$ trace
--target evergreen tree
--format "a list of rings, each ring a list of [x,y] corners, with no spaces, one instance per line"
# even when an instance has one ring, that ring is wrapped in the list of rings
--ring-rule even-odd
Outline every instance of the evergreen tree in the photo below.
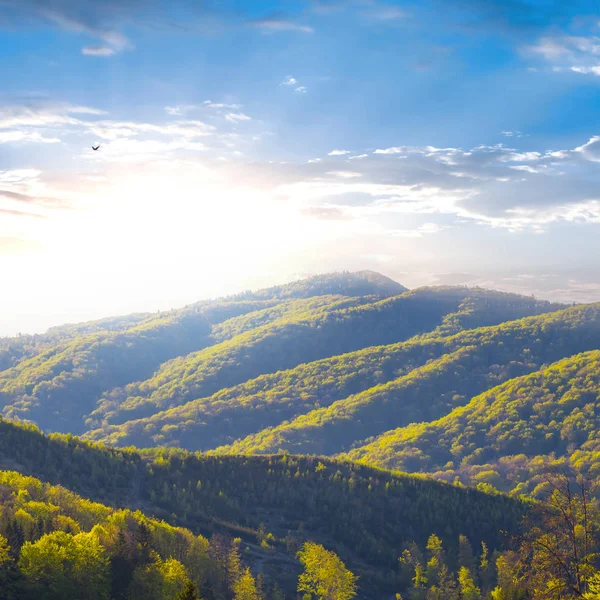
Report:
[[[249,568],[246,568],[236,583],[234,589],[234,600],[262,600],[261,596],[257,590],[255,580],[251,573]]]

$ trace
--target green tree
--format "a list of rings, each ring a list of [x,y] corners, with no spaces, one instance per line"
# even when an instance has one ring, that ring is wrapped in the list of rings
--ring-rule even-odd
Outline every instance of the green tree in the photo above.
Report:
[[[72,597],[84,600],[107,600],[109,596],[109,577],[108,558],[104,548],[94,535],[84,533],[73,536],[61,531],[57,531],[45,535],[35,542],[26,542],[22,548],[19,563],[19,567],[36,597],[45,600],[61,600]]]
[[[564,474],[551,474],[546,477],[546,486],[551,493],[545,502],[533,516],[532,525],[523,537],[520,550],[522,566],[527,575],[527,584],[537,600],[550,600],[582,597],[588,590],[588,582],[596,572],[594,567],[597,557],[594,535],[600,515],[596,501],[592,499],[589,482],[580,478],[576,480]]]
[[[461,567],[458,574],[460,597],[463,600],[481,600],[481,594],[480,589],[476,586],[470,571],[465,567]]]
[[[188,580],[184,588],[177,597],[177,600],[200,600],[197,589],[194,583],[190,580]]]
[[[246,568],[236,582],[234,588],[234,600],[262,600],[259,592],[256,586],[256,583],[251,573],[249,568]]]
[[[170,558],[164,561],[157,556],[155,561],[146,565],[140,565],[134,573],[130,589],[130,600],[173,600],[185,590],[189,580],[184,566],[177,559]]]
[[[318,600],[349,600],[356,595],[356,587],[357,577],[347,569],[339,557],[333,552],[327,550],[321,545],[311,542],[306,542],[298,554],[300,561],[304,567],[304,572],[299,576],[298,585],[298,592],[303,592],[310,598]]]

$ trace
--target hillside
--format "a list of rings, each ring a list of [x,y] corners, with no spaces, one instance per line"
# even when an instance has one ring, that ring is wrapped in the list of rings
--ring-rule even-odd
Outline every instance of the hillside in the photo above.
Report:
[[[479,485],[484,489],[496,488],[518,494],[534,493],[544,471],[550,467],[568,467],[597,481],[600,475],[597,468],[600,453],[600,351],[592,351],[567,358],[528,375],[509,381],[473,398],[466,406],[456,409],[437,421],[410,425],[381,435],[365,445],[349,452],[345,457],[366,463],[409,472],[427,473],[438,479],[457,480],[470,485]]]
[[[342,451],[365,438],[390,429],[392,424],[405,424],[438,418],[453,408],[467,403],[473,396],[504,381],[534,371],[542,365],[576,353],[600,347],[600,305],[585,305],[536,317],[463,332],[452,336],[430,335],[402,343],[375,347],[299,366],[293,369],[263,376],[145,419],[131,421],[120,426],[107,426],[86,435],[90,438],[120,445],[175,445],[194,450],[207,450],[242,437],[241,441],[218,449],[218,453],[275,453],[282,450],[296,453],[329,454]]]
[[[345,462],[290,456],[254,457],[209,457],[171,450],[117,450],[82,442],[71,436],[44,436],[37,429],[0,420],[0,466],[36,476],[52,484],[60,484],[95,501],[136,509],[207,535],[220,532],[253,540],[261,528],[273,534],[274,549],[283,552],[289,545],[292,554],[302,540],[313,539],[333,548],[369,582],[361,597],[374,597],[368,586],[391,593],[401,581],[396,562],[406,544],[412,540],[424,546],[430,534],[436,533],[452,548],[457,546],[459,534],[466,534],[476,546],[483,540],[492,548],[499,548],[506,540],[504,532],[516,531],[527,506],[510,499]]]
[[[462,322],[467,321],[471,326],[498,323],[510,318],[556,310],[558,306],[521,297],[476,289],[443,287],[417,289],[385,300],[369,302],[364,299],[348,299],[251,329],[224,342],[170,362],[149,379],[106,394],[106,401],[101,401],[89,424],[90,429],[102,425],[119,424],[132,420],[150,416],[155,413],[203,397],[262,375],[292,368],[298,365],[372,346],[405,340],[417,335],[444,329],[447,333],[462,328]]]
[[[34,422],[47,431],[90,435],[92,439],[118,439],[109,428],[151,417],[163,411],[214,395],[261,377],[374,346],[399,342],[424,333],[444,336],[469,328],[499,323],[508,319],[558,310],[560,306],[521,296],[464,287],[423,288],[411,291],[374,272],[328,274],[262,291],[197,303],[177,310],[152,315],[140,314],[54,328],[44,335],[2,340],[3,361],[13,366],[0,371],[0,409],[5,416]],[[229,432],[215,432],[215,438],[192,447],[212,449],[299,415],[302,411],[294,410],[267,416],[256,412],[254,422]],[[367,377],[368,386],[347,390],[351,393],[391,380],[389,375]],[[162,438],[156,431],[151,438],[138,441],[152,445]]]
[[[214,300],[201,301],[176,311],[169,311],[178,315],[201,313],[210,324],[217,324],[231,318],[278,304],[285,300],[303,299],[319,296],[337,295],[350,297],[361,296],[372,296],[380,298],[399,294],[407,291],[405,287],[377,273],[366,271],[352,273],[346,272],[321,275],[254,292],[247,292]],[[110,317],[93,321],[52,327],[44,334],[26,335],[10,338],[0,338],[0,371],[10,368],[22,360],[33,356],[53,346],[90,334],[126,331],[156,318],[157,314],[147,313],[138,313],[122,316]]]
[[[5,415],[32,420],[49,430],[77,433],[85,431],[84,418],[96,408],[96,403],[103,392],[149,377],[166,361],[223,341],[241,333],[276,320],[296,315],[340,300],[344,297],[328,294],[333,290],[339,292],[361,290],[376,299],[385,296],[386,290],[403,291],[402,286],[390,284],[390,280],[367,273],[326,275],[258,292],[255,299],[231,297],[202,302],[177,310],[156,314],[138,314],[52,328],[44,335],[0,339],[0,407]],[[252,313],[254,318],[243,321],[243,314]],[[293,300],[281,301],[279,296]]]

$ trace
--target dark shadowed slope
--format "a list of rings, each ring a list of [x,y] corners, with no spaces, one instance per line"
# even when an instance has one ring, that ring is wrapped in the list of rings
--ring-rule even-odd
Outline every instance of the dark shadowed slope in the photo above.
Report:
[[[146,451],[117,450],[83,443],[70,436],[44,436],[37,430],[0,420],[0,467],[15,469],[53,483],[59,483],[94,500],[122,506],[143,507],[146,512],[204,533],[225,530],[235,533],[258,529],[261,524],[278,539],[316,539],[336,548],[353,563],[365,564],[394,579],[403,543],[412,539],[423,544],[431,533],[437,534],[454,548],[460,533],[467,534],[475,545],[484,539],[493,549],[501,546],[504,540],[502,531],[516,531],[526,506],[508,498],[339,461],[288,456],[258,457],[209,457],[177,451],[158,450]]]

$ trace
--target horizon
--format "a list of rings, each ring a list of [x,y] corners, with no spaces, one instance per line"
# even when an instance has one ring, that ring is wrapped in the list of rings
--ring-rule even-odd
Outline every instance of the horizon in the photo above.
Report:
[[[54,323],[43,329],[35,331],[20,331],[4,334],[0,331],[0,339],[31,335],[43,335],[53,328],[57,327],[82,324],[88,322],[125,316],[129,314],[145,314],[150,315],[182,309],[192,305],[196,302],[226,300],[247,292],[255,293],[273,287],[281,287],[287,284],[310,279],[314,277],[344,273],[357,274],[363,272],[368,272],[385,277],[405,287],[407,291],[412,291],[427,287],[457,287],[471,289],[483,289],[487,291],[516,294],[526,297],[533,297],[537,300],[564,304],[566,308],[572,305],[588,303],[584,301],[578,302],[574,300],[554,300],[538,296],[538,294],[514,291],[514,286],[507,284],[504,289],[491,287],[477,283],[446,283],[428,284],[411,287],[383,273],[371,270],[355,271],[342,270],[324,273],[306,274],[275,285],[258,288],[245,288],[224,295],[199,298],[194,302],[179,306],[164,307],[152,310],[135,310],[128,313],[101,314],[74,321],[63,321]],[[458,274],[447,274],[451,279]]]
[[[479,286],[568,303],[600,301],[600,26],[595,2],[545,3],[482,1],[317,0],[214,2],[147,0],[0,0],[0,76],[5,84],[0,95],[0,259],[4,288],[0,336],[42,332],[53,326],[136,312],[155,312],[229,294],[281,284],[310,274],[369,269],[379,272],[408,287],[449,284]]]

